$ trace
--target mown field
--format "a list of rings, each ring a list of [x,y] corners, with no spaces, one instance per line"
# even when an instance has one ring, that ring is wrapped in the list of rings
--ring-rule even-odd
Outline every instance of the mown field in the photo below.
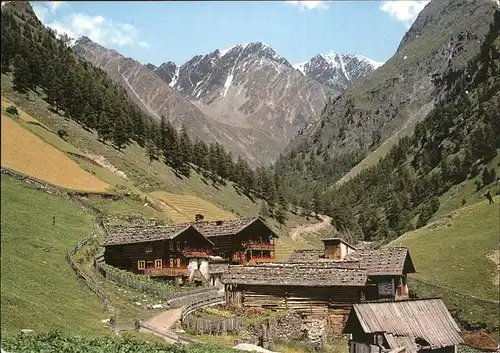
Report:
[[[486,303],[458,295],[454,292],[462,293],[490,300],[499,300],[498,265],[500,214],[500,196],[494,197],[495,205],[484,201],[458,209],[428,225],[415,231],[407,233],[390,244],[390,246],[408,246],[417,271],[410,279],[410,290],[414,289],[419,296],[442,295],[450,309],[460,312],[461,317],[472,323],[485,323],[491,331],[498,331],[498,305]],[[435,285],[445,286],[448,290],[436,287]]]
[[[156,191],[149,194],[163,202],[167,207],[167,212],[171,212],[174,221],[179,222],[191,222],[195,220],[195,214],[202,214],[207,221],[214,220],[233,220],[237,218],[234,215],[218,207],[212,203],[192,195],[182,195],[170,193],[163,191]]]
[[[111,187],[110,185],[80,168],[76,163],[67,157],[67,155],[51,146],[35,135],[25,129],[5,114],[2,114],[1,121],[1,165],[52,184],[61,186],[68,189],[81,190],[95,192],[104,192]]]

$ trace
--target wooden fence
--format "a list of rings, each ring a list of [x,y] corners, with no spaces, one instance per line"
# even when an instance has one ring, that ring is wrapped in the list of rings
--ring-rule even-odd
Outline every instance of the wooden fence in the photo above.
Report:
[[[231,332],[239,331],[244,323],[244,318],[240,317],[230,318],[221,318],[214,316],[210,318],[204,318],[191,314],[198,309],[204,307],[225,302],[225,296],[217,291],[202,295],[198,295],[193,298],[191,302],[183,307],[181,315],[181,320],[182,326],[186,331],[201,334],[206,333],[218,335],[222,335]]]
[[[69,250],[66,255],[66,258],[69,264],[75,272],[78,278],[82,280],[89,289],[96,294],[103,303],[104,308],[103,312],[113,311],[117,313],[117,309],[110,306],[109,301],[105,293],[96,282],[82,271],[77,265],[73,258],[79,249],[93,241],[96,236],[101,216],[99,210],[89,203],[83,200],[79,197],[82,193],[71,191],[42,181],[35,178],[29,177],[4,167],[1,167],[1,173],[8,175],[16,179],[35,186],[43,191],[61,196],[67,199],[81,208],[85,211],[94,215],[93,230],[87,237],[76,244],[76,246]],[[101,194],[104,196],[108,194]]]
[[[244,324],[244,318],[240,317],[228,318],[219,318],[215,317],[211,318],[202,318],[191,314],[185,317],[182,322],[182,326],[185,331],[193,333],[202,334],[221,335],[225,335],[229,333],[239,332]]]

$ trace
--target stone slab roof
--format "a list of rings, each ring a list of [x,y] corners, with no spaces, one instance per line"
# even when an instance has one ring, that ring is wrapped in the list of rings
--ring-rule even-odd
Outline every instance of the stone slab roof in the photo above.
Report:
[[[235,220],[213,221],[196,222],[192,224],[197,230],[207,237],[224,236],[236,235],[237,234],[252,224],[257,221],[262,222],[265,226],[265,222],[259,217],[252,217],[250,218],[241,219]],[[269,228],[270,232],[275,235],[273,231]]]
[[[132,226],[128,225],[124,225],[107,227],[107,237],[103,243],[104,246],[137,243],[164,240],[168,240],[176,238],[179,235],[191,228],[202,237],[206,239],[212,246],[213,244],[210,240],[205,237],[190,224],[180,224],[176,225],[165,226],[155,225],[136,225]]]
[[[361,268],[368,269],[368,276],[401,275],[406,267],[406,272],[411,273],[416,272],[412,262],[407,248],[397,247],[389,247],[375,250],[362,249],[358,249],[346,256],[345,260],[332,260],[324,258],[324,251],[315,249],[299,250],[295,250],[291,255],[288,261],[292,263],[324,262],[361,261]]]
[[[289,286],[308,286],[319,287],[342,286],[364,286],[367,280],[366,270],[362,269],[348,268],[343,268],[332,265],[315,266],[295,264],[276,264],[265,264],[250,266],[230,266],[228,270],[222,275],[222,282],[225,284],[258,285]]]

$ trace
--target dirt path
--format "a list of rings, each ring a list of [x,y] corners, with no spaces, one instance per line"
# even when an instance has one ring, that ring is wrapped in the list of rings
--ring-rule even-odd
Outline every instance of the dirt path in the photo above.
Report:
[[[170,309],[162,312],[145,322],[145,324],[151,326],[155,329],[162,332],[174,333],[170,329],[174,326],[177,321],[181,319],[182,308],[177,308],[175,309]],[[160,336],[168,342],[175,343],[176,341],[167,338],[163,336]],[[149,332],[146,329],[145,332]]]
[[[303,235],[313,233],[317,233],[325,229],[331,228],[331,217],[324,215],[319,216],[323,221],[315,223],[303,225],[295,227],[290,230],[289,235],[294,241],[298,241],[303,240]]]

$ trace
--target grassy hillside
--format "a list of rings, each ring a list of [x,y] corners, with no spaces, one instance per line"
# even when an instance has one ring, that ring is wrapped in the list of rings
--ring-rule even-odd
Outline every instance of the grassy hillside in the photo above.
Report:
[[[102,313],[102,303],[77,278],[65,258],[67,251],[92,230],[92,217],[62,198],[42,192],[14,179],[1,175],[2,196],[1,200],[2,210],[2,254],[1,319],[1,330],[2,338],[21,329],[32,329],[36,331],[51,329],[59,329],[69,333],[90,334],[103,334],[107,329],[101,320],[108,317]],[[52,224],[52,216],[56,216],[56,225]]]
[[[195,195],[214,204],[228,212],[238,216],[252,216],[257,214],[259,206],[254,202],[235,188],[233,183],[229,182],[225,185],[213,185],[211,181],[204,178],[193,170],[190,178],[178,177],[173,170],[162,162],[156,161],[150,162],[145,149],[134,143],[120,151],[109,145],[98,141],[96,133],[86,130],[80,125],[53,112],[41,96],[32,92],[26,96],[13,91],[12,86],[12,80],[10,76],[2,74],[1,80],[2,88],[2,100],[6,99],[17,106],[22,108],[26,114],[35,117],[37,121],[54,131],[62,129],[68,132],[67,141],[82,154],[93,154],[103,156],[115,167],[126,174],[132,183],[124,186],[133,192],[137,192],[130,184],[146,192],[157,191],[165,191],[178,194]],[[57,137],[54,142],[62,145],[56,146],[63,150],[69,147],[63,146],[56,134],[48,133],[51,138]],[[88,163],[80,161],[76,161],[88,167]]]
[[[495,204],[490,204],[485,201],[461,208],[420,229],[408,233],[389,244],[393,246],[408,246],[417,271],[412,277],[416,281],[410,281],[410,290],[415,290],[419,296],[430,295],[436,295],[443,296],[450,309],[460,312],[460,317],[472,323],[485,323],[491,331],[498,331],[498,305],[485,303],[466,296],[457,295],[456,292],[489,300],[499,300],[498,273],[499,230],[500,224],[500,196],[494,198]],[[434,285],[444,286],[450,290],[439,288]]]

